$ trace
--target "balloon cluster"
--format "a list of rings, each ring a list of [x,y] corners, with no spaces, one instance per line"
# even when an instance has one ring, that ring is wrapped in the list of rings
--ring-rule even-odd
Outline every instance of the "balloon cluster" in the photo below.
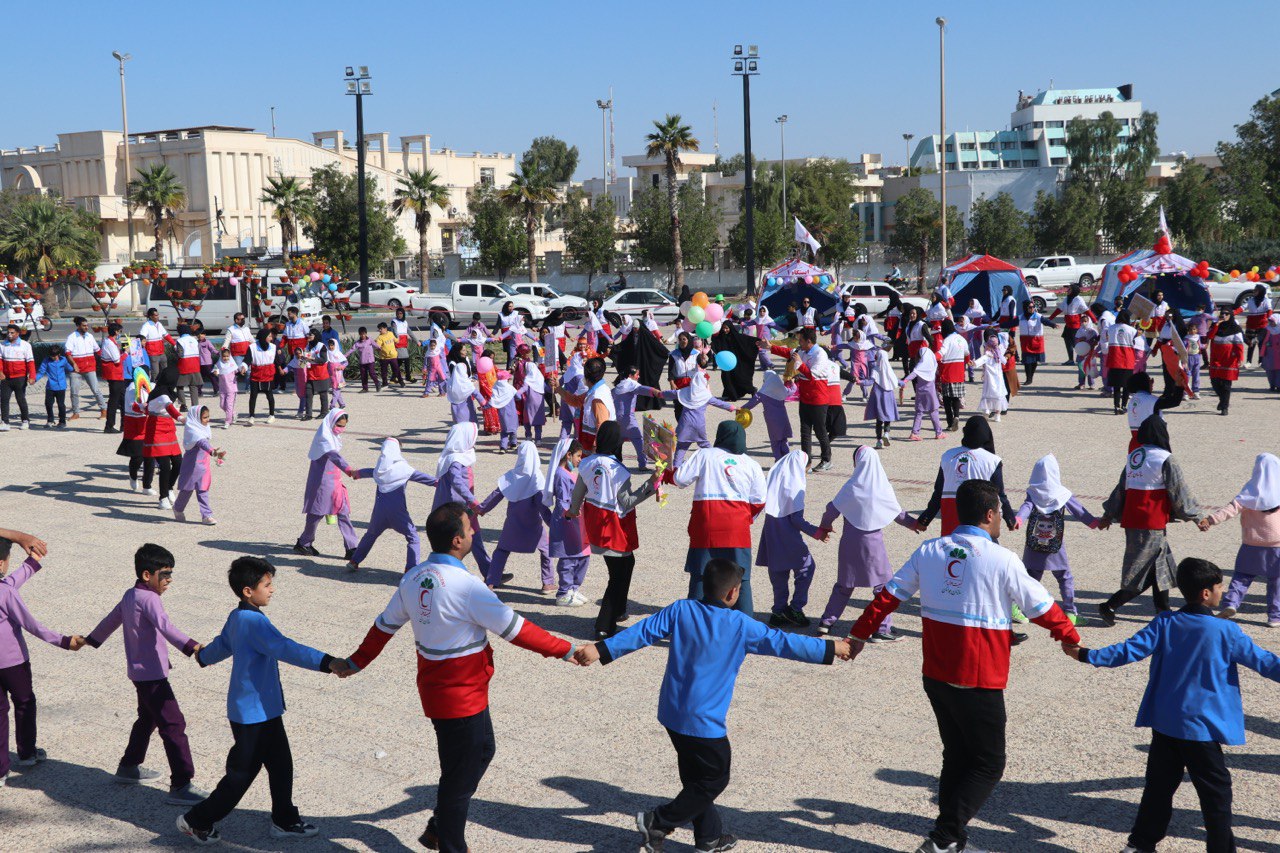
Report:
[[[1117,275],[1118,279],[1121,283],[1126,285],[1138,279],[1139,275],[1130,264],[1125,264],[1120,270]]]
[[[1209,268],[1209,264],[1207,260],[1202,260],[1188,272],[1189,276],[1206,281],[1210,278],[1211,273]]]
[[[322,300],[332,304],[339,311],[338,318],[345,321],[350,318],[350,295],[340,270],[323,259],[308,255],[296,258],[287,275],[281,276],[281,282],[294,286],[309,283],[315,285],[320,289]]]
[[[722,322],[725,316],[724,309],[720,304],[711,302],[708,296],[702,291],[693,294],[691,298],[680,306],[684,318],[681,323],[682,330],[704,339],[710,338],[715,332],[716,324]]]
[[[773,287],[779,285],[796,285],[800,284],[821,285],[831,285],[834,281],[833,275],[825,274],[809,275],[781,276],[766,276],[766,286]]]
[[[1153,247],[1156,254],[1165,255],[1172,254],[1173,250],[1169,236],[1166,234],[1161,234]]]

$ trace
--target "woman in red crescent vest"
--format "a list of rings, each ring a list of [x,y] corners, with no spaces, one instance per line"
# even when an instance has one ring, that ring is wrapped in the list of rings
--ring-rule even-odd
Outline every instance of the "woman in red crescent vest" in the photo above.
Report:
[[[1210,331],[1210,380],[1212,388],[1219,399],[1217,410],[1222,415],[1228,415],[1232,384],[1239,376],[1239,370],[1245,359],[1245,348],[1243,331],[1229,309],[1222,309],[1220,322]]]
[[[994,451],[994,437],[986,418],[976,414],[965,423],[960,446],[943,452],[932,495],[925,509],[916,516],[915,527],[918,532],[924,532],[940,510],[942,515],[941,536],[949,535],[959,524],[955,504],[956,491],[961,483],[971,479],[989,480],[999,491],[1002,516],[1010,530],[1014,529],[1014,511],[1008,500],[1004,490],[1002,460]]]
[[[254,419],[258,395],[265,394],[270,411],[266,423],[273,423],[275,415],[274,385],[277,369],[277,349],[272,331],[266,328],[260,328],[257,334],[255,343],[251,346],[248,354],[250,398],[247,425],[251,426],[255,423]]]
[[[958,332],[953,321],[947,320],[942,323],[943,340],[939,351],[939,369],[937,379],[937,385],[946,418],[948,431],[958,430],[958,420],[965,395],[966,366],[971,360],[969,343],[963,335]]]
[[[1139,447],[1130,453],[1118,483],[1103,506],[1103,517],[1098,528],[1105,529],[1118,520],[1127,534],[1121,588],[1099,607],[1099,618],[1108,626],[1114,625],[1116,609],[1152,587],[1155,606],[1158,611],[1169,610],[1169,592],[1175,583],[1176,563],[1167,540],[1166,529],[1170,521],[1199,521],[1204,514],[1184,481],[1180,467],[1172,457],[1167,426],[1158,413],[1146,419],[1138,430]]]
[[[1067,352],[1067,359],[1063,365],[1070,366],[1076,364],[1076,358],[1075,347],[1076,337],[1085,317],[1097,323],[1097,319],[1081,295],[1081,288],[1078,282],[1070,286],[1064,302],[1057,307],[1047,320],[1052,320],[1060,314],[1064,315],[1064,324],[1063,339]]]
[[[1029,386],[1033,383],[1034,374],[1038,366],[1046,361],[1046,350],[1044,336],[1044,327],[1056,328],[1056,324],[1044,319],[1035,309],[1034,305],[1029,299],[1022,303],[1022,315],[1019,320],[1018,332],[1021,344],[1022,359],[1026,376],[1025,384]]]

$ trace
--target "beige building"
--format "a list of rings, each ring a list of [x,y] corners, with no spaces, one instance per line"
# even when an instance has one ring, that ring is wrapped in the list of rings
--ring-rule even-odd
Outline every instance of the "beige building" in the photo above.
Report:
[[[215,260],[215,246],[225,253],[259,247],[276,254],[281,249],[281,233],[270,206],[260,201],[269,176],[290,176],[308,180],[312,169],[335,163],[345,172],[354,174],[358,155],[353,140],[337,130],[314,133],[311,141],[272,137],[245,127],[206,126],[130,134],[129,153],[132,171],[162,161],[174,171],[187,192],[187,202],[166,239],[164,261],[174,264],[193,264]],[[102,260],[121,263],[128,258],[128,225],[124,197],[125,172],[122,134],[113,130],[59,134],[57,145],[0,150],[0,188],[33,191],[53,191],[102,217]],[[516,166],[513,154],[462,153],[448,148],[432,149],[430,134],[401,136],[393,149],[389,133],[367,133],[366,137],[367,173],[376,180],[379,194],[389,202],[400,177],[410,170],[432,169],[450,190],[451,202],[445,210],[434,210],[427,240],[432,255],[459,251],[460,225],[467,213],[467,191],[482,183],[504,188]],[[396,262],[396,276],[407,276],[417,259],[418,237],[411,212],[398,217],[399,230],[409,248],[409,256]],[[134,210],[135,253],[152,250],[152,230],[141,210]]]

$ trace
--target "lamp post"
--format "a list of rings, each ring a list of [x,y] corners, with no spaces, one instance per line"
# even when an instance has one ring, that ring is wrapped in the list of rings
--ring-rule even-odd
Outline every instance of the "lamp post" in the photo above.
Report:
[[[744,202],[746,218],[746,264],[747,292],[749,296],[755,294],[755,259],[753,193],[753,168],[751,146],[750,99],[749,81],[750,77],[758,74],[758,45],[748,45],[745,54],[743,45],[739,44],[733,48],[733,75],[742,77],[743,87],[745,177],[744,188]]]
[[[911,158],[910,145],[910,141],[914,138],[914,134],[909,132],[901,134],[904,140],[905,155],[903,175],[909,175],[910,171],[910,162]]]
[[[945,56],[945,33],[946,19],[938,16],[935,21],[939,29],[940,112],[940,140],[941,146],[940,171],[941,229],[941,269],[945,269],[947,260],[947,218],[948,210],[947,203],[946,124]],[[956,157],[959,165],[959,154],[957,150]]]
[[[118,61],[119,67],[124,153],[124,167],[125,175],[124,188],[126,208],[125,212],[127,225],[129,258],[128,262],[132,263],[134,252],[134,233],[129,183],[131,178],[130,161],[129,136],[127,118],[127,108],[125,74],[125,62],[132,59],[131,54],[113,51],[112,56]]]
[[[358,224],[358,243],[360,298],[361,304],[368,304],[369,299],[368,240],[365,176],[366,153],[365,149],[363,115],[363,97],[371,94],[371,79],[368,66],[345,66],[346,94],[356,97]]]
[[[780,131],[781,157],[782,169],[782,207],[784,227],[787,225],[785,221],[788,217],[787,192],[787,181],[785,149],[785,125],[788,120],[788,115],[784,114],[776,118],[775,122],[779,125]]]
[[[611,98],[606,100],[597,99],[596,103],[602,114],[602,195],[608,196],[608,115],[613,106]]]

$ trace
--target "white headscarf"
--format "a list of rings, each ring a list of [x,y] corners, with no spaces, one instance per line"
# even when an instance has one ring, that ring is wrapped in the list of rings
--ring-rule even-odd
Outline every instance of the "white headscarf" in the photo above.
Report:
[[[938,362],[936,357],[931,349],[927,347],[920,351],[920,359],[914,370],[918,378],[930,383],[936,379],[938,368]]]
[[[489,402],[490,406],[496,409],[500,409],[511,403],[514,398],[515,393],[515,389],[511,381],[506,379],[500,379],[495,382],[492,390]]]
[[[895,520],[902,510],[876,451],[869,446],[860,446],[854,452],[854,472],[842,487],[832,502],[849,524],[861,531],[870,532],[882,530]]]
[[[1265,511],[1280,507],[1280,459],[1269,453],[1261,453],[1256,458],[1251,478],[1234,499],[1243,507],[1257,511]]]
[[[476,456],[474,448],[478,431],[474,421],[466,421],[452,426],[449,432],[437,463],[436,476],[440,477],[444,475],[452,464],[456,462],[466,467],[474,466]]]
[[[189,450],[203,440],[211,441],[211,426],[201,423],[201,414],[208,410],[208,406],[201,405],[189,409],[184,427],[182,443],[184,451]]]
[[[558,469],[574,439],[569,437],[565,437],[558,440],[552,451],[543,486],[543,504],[551,508],[555,501],[554,492]]]
[[[764,397],[785,402],[789,395],[789,390],[778,373],[772,370],[764,371],[759,394]]]
[[[327,359],[329,363],[337,363],[342,365],[346,364],[347,360],[341,346],[340,341],[333,340],[332,343],[334,344],[332,348],[328,348],[328,342],[326,342]]]
[[[339,408],[334,408],[327,413],[314,435],[308,454],[310,460],[316,461],[329,452],[340,452],[342,445],[339,435],[333,431],[338,420],[346,414],[344,410]]]
[[[530,390],[539,394],[545,394],[546,387],[545,382],[545,378],[535,362],[530,361],[526,363],[524,378],[524,383]]]
[[[879,388],[885,390],[893,390],[897,388],[898,381],[889,357],[883,350],[875,355],[872,367],[872,378],[875,385]]]
[[[461,404],[474,393],[475,385],[469,374],[469,370],[466,364],[460,360],[452,365],[449,378],[446,383],[446,390],[447,398],[451,404]]]
[[[1063,507],[1073,494],[1061,484],[1058,459],[1052,454],[1048,454],[1037,460],[1032,469],[1026,494],[1036,509],[1043,513],[1053,512]]]
[[[806,483],[805,468],[808,462],[808,455],[800,450],[794,450],[776,462],[767,475],[765,513],[778,519],[804,510]]]
[[[540,468],[540,459],[536,445],[530,441],[522,441],[519,446],[517,458],[513,468],[499,477],[497,487],[509,503],[527,499],[545,490],[546,480]]]
[[[403,459],[399,441],[394,438],[387,438],[382,445],[381,452],[373,471],[373,477],[379,493],[388,493],[404,487],[414,472],[413,467]]]
[[[707,373],[701,369],[695,369],[690,378],[690,384],[677,390],[677,398],[683,407],[693,409],[701,409],[707,405],[712,396],[708,383]]]

